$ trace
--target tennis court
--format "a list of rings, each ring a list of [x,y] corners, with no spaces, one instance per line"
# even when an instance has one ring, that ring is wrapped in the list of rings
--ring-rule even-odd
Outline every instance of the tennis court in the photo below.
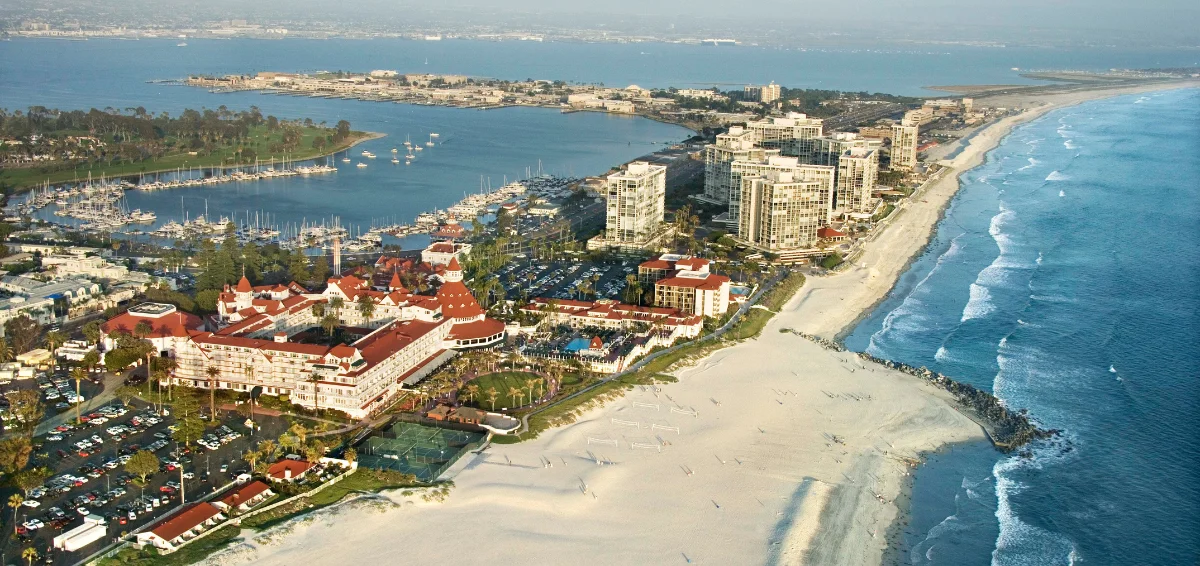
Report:
[[[419,481],[433,482],[464,453],[481,446],[486,434],[426,426],[412,423],[398,422],[385,432],[368,438],[358,449],[358,460],[361,465],[375,469],[387,469],[415,475]]]

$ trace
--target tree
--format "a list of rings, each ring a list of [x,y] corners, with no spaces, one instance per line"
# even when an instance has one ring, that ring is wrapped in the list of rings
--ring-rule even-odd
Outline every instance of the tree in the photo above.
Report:
[[[288,273],[290,278],[295,281],[301,283],[308,282],[311,278],[308,266],[308,260],[302,249],[298,249],[291,256],[288,262]]]
[[[519,388],[514,386],[510,387],[507,394],[515,406],[519,400],[523,395],[523,391]]]
[[[24,436],[15,436],[0,441],[0,470],[7,474],[14,474],[23,469],[28,463],[32,450],[30,439]]]
[[[326,282],[329,277],[331,269],[325,255],[321,255],[314,258],[311,274],[313,281],[320,283]]]
[[[531,405],[533,404],[532,399],[532,393],[536,386],[538,379],[526,379],[526,388],[528,392],[529,398],[529,404]]]
[[[370,319],[375,310],[375,305],[371,298],[368,294],[364,293],[359,296],[357,303],[357,308],[359,313],[364,319],[365,323],[369,324]]]
[[[23,550],[21,555],[23,559],[26,559],[28,566],[32,566],[32,562],[38,558],[39,558],[39,555],[35,548],[31,547],[28,547]]]
[[[0,362],[8,362],[13,360],[14,356],[13,352],[6,339],[0,336]]]
[[[44,414],[44,406],[41,400],[41,395],[39,389],[25,389],[7,394],[10,402],[10,413],[16,418],[28,436],[32,436],[38,422],[40,422]]]
[[[469,398],[473,403],[480,390],[479,386],[475,384],[470,384],[465,387]]]
[[[172,433],[172,437],[175,441],[183,444],[189,447],[191,443],[200,439],[203,435],[205,431],[205,426],[203,421],[197,415],[193,414],[176,420],[177,425],[176,430]]]
[[[4,334],[11,342],[12,349],[15,354],[25,353],[34,348],[38,342],[42,328],[37,322],[24,313],[4,323]]]
[[[92,349],[85,354],[81,362],[86,368],[93,369],[100,365],[100,355],[98,351],[94,349]]]
[[[320,325],[330,339],[330,344],[333,343],[334,330],[336,329],[340,321],[337,315],[333,313],[328,313],[320,320]]]
[[[495,411],[495,406],[496,400],[498,396],[498,391],[494,387],[490,387],[487,391],[487,396],[490,402],[492,410]]]
[[[50,351],[52,360],[54,359],[57,349],[62,346],[66,339],[66,336],[62,333],[58,331],[51,331],[46,333],[44,340],[47,349]]]
[[[316,372],[311,372],[304,380],[312,384],[313,392],[314,412],[319,413],[319,384],[321,380],[321,375]]]
[[[263,459],[272,459],[279,453],[279,447],[277,443],[269,439],[260,442],[257,449],[261,452]]]
[[[216,306],[220,292],[210,289],[198,291],[195,299],[197,307],[203,311],[210,312],[216,311]]]
[[[13,482],[23,493],[27,494],[32,490],[43,485],[48,478],[53,475],[53,471],[46,467],[34,467],[16,473],[13,478]]]
[[[17,512],[24,502],[24,498],[19,494],[13,493],[8,500],[7,505],[12,509],[13,517],[14,531],[17,524]]]
[[[70,373],[70,377],[75,381],[76,389],[76,395],[79,396],[81,383],[86,377],[86,371],[81,367],[74,367]],[[76,424],[81,424],[80,409],[81,403],[75,402]]]
[[[221,373],[220,369],[215,366],[210,366],[204,371],[208,377],[208,384],[210,392],[210,417],[214,420],[211,422],[216,422],[217,416],[215,401],[215,393],[217,385],[217,380]]]
[[[343,459],[352,464],[357,460],[357,454],[356,450],[352,447],[347,447],[343,454]]]
[[[153,453],[147,450],[140,450],[133,454],[125,465],[126,471],[139,477],[141,484],[145,484],[147,476],[151,475],[159,471],[160,463],[159,458]]]
[[[132,386],[122,385],[115,390],[115,395],[124,405],[128,406],[132,400],[138,396],[138,390]]]
[[[322,302],[318,302],[313,304],[311,308],[311,313],[315,319],[320,320],[325,316],[326,312],[326,304]]]
[[[832,269],[836,267],[842,263],[843,259],[840,253],[834,252],[822,260],[821,265],[826,269]]]
[[[297,421],[289,427],[288,432],[296,437],[300,445],[304,445],[309,435],[309,429]]]

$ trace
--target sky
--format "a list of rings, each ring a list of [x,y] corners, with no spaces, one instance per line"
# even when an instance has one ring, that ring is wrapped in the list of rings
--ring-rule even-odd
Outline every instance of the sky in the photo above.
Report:
[[[0,2],[0,19],[8,11],[85,14],[92,11],[212,20],[227,19],[323,19],[351,22],[463,25],[560,26],[581,29],[611,29],[626,32],[689,32],[765,30],[806,33],[883,32],[894,38],[910,35],[923,40],[938,38],[994,40],[1039,38],[1052,39],[1058,35],[1116,44],[1129,40],[1167,40],[1184,45],[1200,46],[1200,0],[607,0],[586,2],[555,0],[7,0]]]

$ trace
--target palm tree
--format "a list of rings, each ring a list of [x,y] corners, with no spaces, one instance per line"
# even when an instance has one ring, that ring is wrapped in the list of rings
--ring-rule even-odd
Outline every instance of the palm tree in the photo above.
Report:
[[[333,334],[340,321],[336,315],[332,313],[328,313],[321,319],[320,323],[322,328],[330,338],[330,343],[332,346],[333,340]]]
[[[90,321],[82,327],[82,333],[89,343],[94,345],[99,343],[102,336],[102,331],[100,321]]]
[[[215,405],[215,394],[217,383],[217,378],[221,375],[221,370],[216,366],[210,366],[204,371],[208,377],[210,393],[210,415],[214,423],[217,416]]]
[[[515,406],[519,400],[523,395],[523,391],[519,388],[514,386],[509,388],[508,395],[512,401]]]
[[[336,296],[331,299],[329,303],[335,315],[340,315],[340,311],[345,305],[345,300],[341,297]]]
[[[321,302],[317,302],[312,306],[311,311],[313,315],[317,320],[321,320],[325,316],[326,312],[326,304]]]
[[[263,459],[273,459],[278,452],[279,446],[274,440],[267,439],[260,442],[258,446],[258,451]]]
[[[532,405],[532,393],[535,387],[538,380],[534,379],[527,379],[525,383],[525,388],[527,389],[529,397],[529,404]]]
[[[370,296],[364,293],[359,296],[357,303],[357,310],[364,320],[364,325],[369,326],[370,319],[375,311],[375,305]]]
[[[61,346],[66,341],[66,336],[58,331],[49,331],[45,336],[44,341],[51,354],[51,360],[54,361],[57,348]]]
[[[467,393],[470,400],[474,402],[478,393],[480,389],[478,385],[474,384],[469,384],[466,388]]]
[[[496,400],[498,396],[498,392],[494,387],[490,387],[487,391],[487,396],[490,402],[492,410],[495,411],[495,406]]]
[[[39,557],[38,552],[32,547],[26,547],[22,552],[22,558],[26,559],[28,566],[32,566],[32,562]]]
[[[313,372],[308,375],[304,380],[312,384],[313,390],[314,411],[319,414],[319,392],[320,374]]]
[[[18,493],[13,493],[10,497],[7,504],[13,511],[13,516],[14,530],[17,523],[17,512],[24,502],[24,498]]]
[[[76,386],[76,392],[77,398],[80,394],[80,389],[81,381],[86,378],[86,371],[81,367],[76,367],[71,370],[70,375],[75,382]],[[81,423],[80,416],[80,404],[77,400],[75,404],[76,420],[77,425]]]

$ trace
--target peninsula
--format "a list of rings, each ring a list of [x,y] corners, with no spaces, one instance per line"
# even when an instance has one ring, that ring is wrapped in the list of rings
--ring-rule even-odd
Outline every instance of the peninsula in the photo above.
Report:
[[[35,105],[25,112],[0,110],[0,185],[19,192],[41,185],[143,176],[160,172],[198,169],[220,171],[249,166],[305,161],[330,155],[379,135],[353,130],[345,119],[332,126],[309,119],[287,120],[264,114],[256,107],[236,113],[221,105],[218,109],[186,110],[174,117],[165,112],[156,114],[142,107],[126,109],[57,110]]]

